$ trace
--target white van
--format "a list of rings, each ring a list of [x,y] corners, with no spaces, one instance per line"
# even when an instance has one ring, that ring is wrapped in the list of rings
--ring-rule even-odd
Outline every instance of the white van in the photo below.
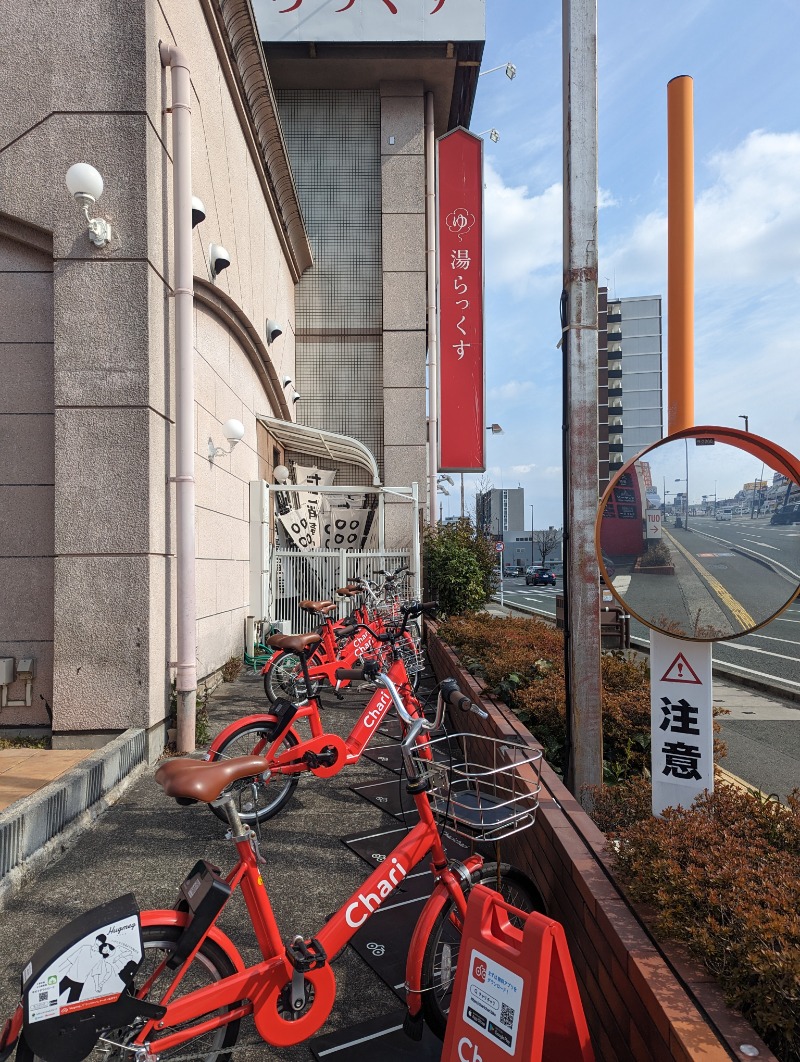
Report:
[[[719,521],[728,522],[732,520],[732,510],[728,508],[717,510],[716,519]]]

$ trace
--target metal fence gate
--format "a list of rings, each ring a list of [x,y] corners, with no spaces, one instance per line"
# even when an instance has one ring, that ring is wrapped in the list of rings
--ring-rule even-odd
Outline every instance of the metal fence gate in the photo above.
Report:
[[[262,481],[251,481],[250,488],[250,610],[255,621],[266,620],[278,624],[292,633],[301,633],[313,628],[318,622],[299,608],[299,601],[306,599],[336,600],[336,590],[357,577],[381,579],[375,574],[381,569],[392,571],[405,563],[410,570],[405,592],[409,599],[419,597],[421,590],[421,569],[418,492],[416,483],[410,488],[357,487],[315,488],[318,493],[334,493],[348,490],[355,494],[374,493],[378,495],[378,549],[315,549],[279,548],[275,546],[270,514],[269,491],[279,489]],[[383,505],[387,494],[400,498],[408,512],[408,548],[385,548],[383,527]],[[345,616],[350,609],[347,598],[341,600],[339,616]],[[296,492],[310,489],[293,485],[289,489]]]

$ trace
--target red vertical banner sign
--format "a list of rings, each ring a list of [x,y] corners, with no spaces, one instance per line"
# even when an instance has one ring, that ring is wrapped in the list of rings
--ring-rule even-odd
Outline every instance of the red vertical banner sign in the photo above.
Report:
[[[437,140],[437,269],[440,379],[439,396],[439,470],[448,472],[485,471],[483,277],[483,140],[463,128],[457,128]]]

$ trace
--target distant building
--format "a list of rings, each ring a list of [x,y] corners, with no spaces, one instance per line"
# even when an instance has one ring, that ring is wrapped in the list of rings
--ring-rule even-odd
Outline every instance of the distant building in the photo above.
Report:
[[[620,298],[609,299],[606,287],[599,290],[598,392],[600,461],[599,466],[599,486],[602,493],[610,479],[624,463],[663,436],[662,306],[660,296]]]
[[[491,489],[484,492],[478,492],[476,496],[476,515],[478,530],[487,535],[501,537],[508,532],[521,534],[524,530],[524,489],[519,487],[507,489]]]

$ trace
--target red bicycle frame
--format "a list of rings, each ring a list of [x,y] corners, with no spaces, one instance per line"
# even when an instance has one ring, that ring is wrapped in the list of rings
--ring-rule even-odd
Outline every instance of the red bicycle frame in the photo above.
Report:
[[[344,767],[358,761],[392,705],[392,697],[385,688],[377,687],[346,739],[326,731],[321,718],[317,701],[313,698],[298,707],[289,731],[298,743],[277,752],[287,733],[283,730],[267,748],[266,742],[253,748],[253,755],[263,756],[274,773],[291,774],[310,772],[320,777],[333,777]],[[253,723],[275,724],[277,718],[274,713],[259,713],[239,719],[229,725],[214,739],[206,758],[215,758],[216,751],[231,735]],[[418,702],[408,686],[408,678],[404,663],[400,660],[392,663],[387,674],[401,692],[409,714],[416,719],[421,713]],[[336,753],[334,762],[313,767],[302,757],[308,753],[318,754],[333,749]],[[294,721],[306,718],[312,736],[304,740],[294,727]],[[336,668],[345,666],[343,661],[337,661]]]

